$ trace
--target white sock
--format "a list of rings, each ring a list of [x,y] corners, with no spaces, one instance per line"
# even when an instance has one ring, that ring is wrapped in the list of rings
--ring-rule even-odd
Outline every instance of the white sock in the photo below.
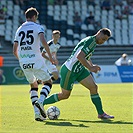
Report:
[[[45,99],[48,95],[50,93],[51,87],[48,85],[44,85],[40,93],[40,95],[39,102],[43,103]]]
[[[33,107],[34,109],[34,113],[40,115],[40,112],[38,108],[34,105]]]
[[[37,91],[33,90],[30,91],[31,100],[33,107],[35,115],[36,114],[40,114],[40,112],[38,108],[34,105],[35,101],[39,100],[38,99],[38,95]]]

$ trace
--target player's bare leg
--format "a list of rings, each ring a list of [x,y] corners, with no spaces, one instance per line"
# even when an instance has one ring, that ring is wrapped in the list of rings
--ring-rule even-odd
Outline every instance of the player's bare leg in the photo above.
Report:
[[[37,80],[38,85],[43,83],[42,82],[42,81],[38,79]]]
[[[62,88],[61,90],[63,90],[59,93],[58,94],[58,99],[61,100],[68,99],[71,93],[71,91],[67,90]]]
[[[51,77],[52,81],[54,81],[58,79],[59,77],[59,73],[57,71],[53,71],[55,72],[52,72],[52,76]],[[37,80],[38,85],[43,83],[42,82],[42,81],[38,79]]]

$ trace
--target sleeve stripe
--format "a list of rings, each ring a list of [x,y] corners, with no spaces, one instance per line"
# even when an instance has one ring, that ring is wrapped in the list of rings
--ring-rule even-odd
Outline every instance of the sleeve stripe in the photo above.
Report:
[[[18,43],[18,41],[15,40],[13,41]]]
[[[43,33],[44,35],[44,32],[40,32],[37,34]]]

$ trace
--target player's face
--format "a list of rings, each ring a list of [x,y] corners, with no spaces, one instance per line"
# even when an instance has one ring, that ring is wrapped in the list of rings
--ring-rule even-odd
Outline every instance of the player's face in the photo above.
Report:
[[[102,44],[110,38],[108,36],[103,34],[99,34],[97,41],[97,44]]]
[[[56,40],[57,40],[61,37],[60,36],[59,34],[55,34],[54,36],[53,34],[53,39]]]

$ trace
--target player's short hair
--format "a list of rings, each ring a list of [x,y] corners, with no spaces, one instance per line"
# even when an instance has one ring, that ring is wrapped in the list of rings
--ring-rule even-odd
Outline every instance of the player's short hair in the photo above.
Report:
[[[32,18],[35,14],[35,16],[39,16],[37,15],[39,14],[36,8],[31,7],[29,8],[25,11],[25,14],[26,18]]]
[[[125,52],[123,55],[122,53],[122,57],[125,58],[128,56]]]
[[[99,32],[104,33],[102,34],[109,36],[107,37],[111,37],[111,30],[107,28],[102,28],[102,30],[101,28]]]
[[[54,30],[52,33],[53,35],[58,34],[60,35],[61,32],[58,30]]]

